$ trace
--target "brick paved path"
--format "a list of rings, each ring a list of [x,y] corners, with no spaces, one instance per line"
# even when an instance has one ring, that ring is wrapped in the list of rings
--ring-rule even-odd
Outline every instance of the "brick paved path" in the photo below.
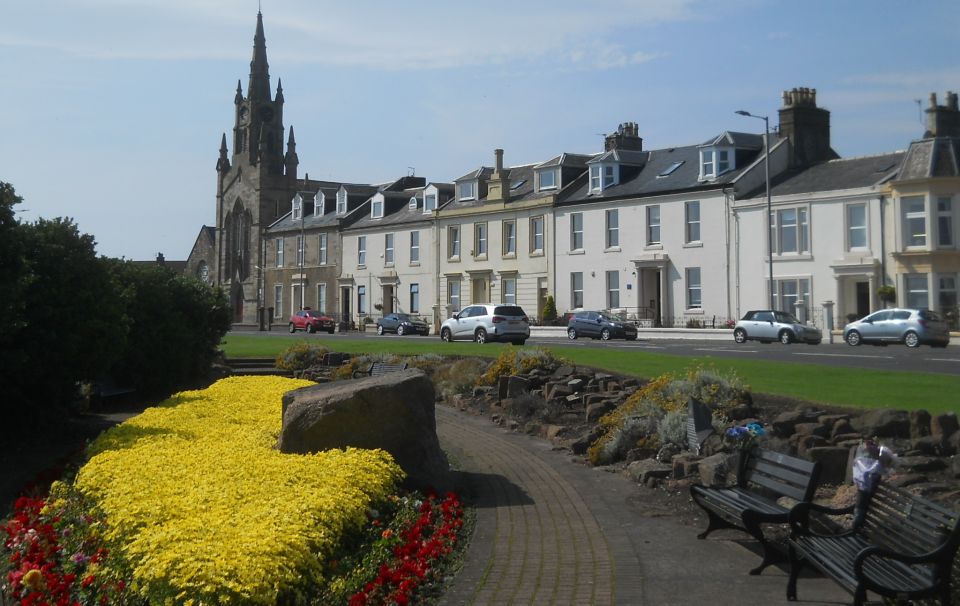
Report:
[[[437,422],[441,444],[461,472],[464,494],[477,510],[476,528],[462,570],[440,603],[444,606],[558,605],[722,604],[785,604],[786,571],[772,566],[759,577],[746,574],[758,562],[758,555],[732,540],[696,540],[696,529],[680,525],[668,512],[651,511],[640,502],[637,486],[623,476],[594,469],[570,461],[570,454],[552,450],[548,442],[504,431],[487,420],[438,405]],[[830,582],[820,578],[800,578],[799,597],[806,604],[848,604],[848,596]],[[738,534],[726,533],[726,538],[742,538]]]

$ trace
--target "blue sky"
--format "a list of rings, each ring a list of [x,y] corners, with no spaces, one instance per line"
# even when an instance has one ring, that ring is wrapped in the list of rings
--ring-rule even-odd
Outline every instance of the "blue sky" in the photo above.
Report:
[[[906,3],[893,1],[635,0],[488,2],[413,1],[408,3],[261,0],[273,90],[281,77],[285,96],[284,121],[295,128],[301,177],[381,183],[414,171],[432,181],[449,181],[482,164],[493,164],[493,148],[503,147],[507,165],[541,161],[563,152],[593,152],[602,149],[602,136],[626,121],[637,121],[646,149],[700,143],[725,130],[761,132],[763,122],[734,115],[739,108],[776,119],[782,91],[800,86],[818,89],[818,104],[831,110],[833,148],[845,158],[903,149],[924,131],[917,99],[926,107],[930,92],[960,91],[960,2],[935,0]],[[202,224],[214,224],[216,162],[221,134],[231,129],[237,79],[246,87],[258,4],[255,0],[5,0],[0,21],[0,91],[0,180],[11,182],[25,201],[19,207],[21,220],[68,215],[97,240],[100,254],[145,260],[162,251],[168,259],[185,259]]]

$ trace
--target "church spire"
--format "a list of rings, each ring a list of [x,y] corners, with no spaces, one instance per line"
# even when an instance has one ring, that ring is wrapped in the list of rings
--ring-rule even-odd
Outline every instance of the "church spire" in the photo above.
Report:
[[[226,172],[230,167],[230,163],[227,154],[227,148],[225,132],[222,137],[219,156],[216,167],[218,172]]]
[[[250,76],[248,90],[250,100],[270,101],[269,69],[267,60],[265,38],[262,18],[262,14],[258,11],[253,53],[250,68]]]
[[[275,102],[279,103],[283,103],[284,99],[282,85],[282,79],[278,78],[278,85],[275,98]]]
[[[235,98],[235,104],[238,105],[243,101],[243,97],[241,83],[240,79],[238,79],[238,83]]]
[[[290,177],[296,178],[297,170],[299,162],[296,152],[296,146],[293,127],[291,124],[287,146],[287,151],[284,158],[284,162],[287,176]]]

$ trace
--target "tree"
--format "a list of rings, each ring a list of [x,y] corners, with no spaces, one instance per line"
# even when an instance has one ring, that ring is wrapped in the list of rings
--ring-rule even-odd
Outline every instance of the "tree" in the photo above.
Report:
[[[15,406],[14,413],[49,412],[73,400],[78,382],[103,377],[122,350],[127,328],[121,299],[103,261],[96,256],[94,237],[81,233],[71,219],[58,218],[25,224],[18,223],[13,229],[18,243],[22,274],[15,296],[14,313],[3,321],[4,352],[12,346],[15,353],[6,356],[2,369],[7,401]]]
[[[122,292],[131,329],[124,350],[110,372],[115,381],[150,395],[163,395],[177,389],[197,386],[207,375],[222,338],[230,327],[230,311],[227,299],[221,289],[211,287],[190,276],[185,276],[165,267],[153,264],[145,265],[128,261],[110,260],[110,270]]]
[[[541,324],[546,325],[551,325],[557,320],[557,312],[554,299],[552,295],[547,295],[542,312]]]

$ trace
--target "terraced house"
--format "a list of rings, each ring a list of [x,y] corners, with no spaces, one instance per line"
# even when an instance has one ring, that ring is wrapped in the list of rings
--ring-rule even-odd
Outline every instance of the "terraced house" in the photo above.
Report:
[[[589,169],[559,195],[555,211],[556,257],[555,287],[558,309],[610,309],[650,326],[707,324],[730,317],[732,309],[727,288],[727,272],[730,265],[729,208],[738,192],[751,191],[764,181],[763,167],[757,168],[763,146],[761,136],[727,131],[703,144],[644,151],[637,123],[625,123],[605,140],[605,151],[587,161]]]
[[[520,305],[534,319],[539,318],[553,282],[553,257],[552,213],[556,196],[563,186],[585,171],[587,156],[564,154],[542,163],[508,167],[503,166],[503,150],[496,149],[493,168],[482,166],[455,180],[455,197],[438,210],[437,229],[439,253],[438,291],[441,320],[472,303],[500,303]]]
[[[438,206],[445,204],[453,194],[452,184],[426,184],[425,179],[411,176],[377,192],[346,216],[342,230],[343,252],[339,284],[341,301],[352,302],[352,310],[345,303],[342,308],[343,317],[359,323],[393,312],[401,312],[433,318],[434,323],[442,321],[436,307],[436,242],[434,214]]]

